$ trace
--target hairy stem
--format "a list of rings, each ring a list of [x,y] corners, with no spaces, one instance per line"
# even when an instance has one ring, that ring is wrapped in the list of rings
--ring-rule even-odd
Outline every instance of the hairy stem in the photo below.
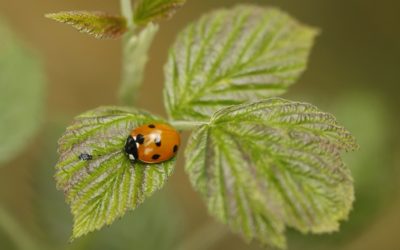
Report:
[[[150,23],[139,31],[136,28],[134,21],[134,15],[131,0],[120,0],[122,12],[128,23],[128,32],[124,35],[122,43],[122,71],[121,82],[119,92],[119,101],[124,105],[133,106],[138,96],[138,91],[143,81],[144,70],[148,60],[148,53],[154,38],[158,30],[158,25]]]
[[[123,53],[122,76],[122,80],[119,92],[119,97],[122,104],[131,106],[135,104],[135,100],[138,96],[138,91],[142,83],[145,69],[148,59],[148,52],[155,36],[158,31],[158,25],[150,23],[141,32],[137,34],[135,30],[131,30],[124,35],[123,42]]]
[[[136,77],[134,74],[137,73],[134,66],[130,65],[131,56],[129,42],[133,35],[135,37],[135,30],[133,16],[132,0],[120,0],[121,13],[125,17],[127,21],[128,31],[124,36],[122,40],[122,78],[119,91],[119,99],[122,104],[127,105],[133,105],[135,101],[136,93],[132,93],[131,89],[133,85],[139,85],[141,80],[140,72]],[[133,81],[135,84],[132,84]]]
[[[133,20],[133,13],[132,4],[131,0],[120,0],[121,11],[123,16],[127,19],[127,23],[128,27],[132,28],[134,23]]]

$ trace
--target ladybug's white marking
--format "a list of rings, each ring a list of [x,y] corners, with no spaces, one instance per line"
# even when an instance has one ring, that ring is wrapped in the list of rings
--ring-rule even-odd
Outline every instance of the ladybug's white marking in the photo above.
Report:
[[[147,155],[152,153],[154,149],[152,147],[148,147],[146,148],[145,149],[144,154]]]
[[[140,144],[137,142],[136,141],[137,137],[135,137],[137,136],[133,137],[133,139],[136,143],[136,146],[138,149]]]
[[[130,154],[128,156],[130,160],[135,160],[135,159],[134,155]]]

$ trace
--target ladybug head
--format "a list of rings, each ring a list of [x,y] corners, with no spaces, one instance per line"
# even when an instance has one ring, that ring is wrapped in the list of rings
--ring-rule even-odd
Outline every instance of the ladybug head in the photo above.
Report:
[[[128,157],[132,162],[138,159],[138,146],[136,140],[131,136],[129,136],[126,141],[125,148],[125,152],[128,156]]]

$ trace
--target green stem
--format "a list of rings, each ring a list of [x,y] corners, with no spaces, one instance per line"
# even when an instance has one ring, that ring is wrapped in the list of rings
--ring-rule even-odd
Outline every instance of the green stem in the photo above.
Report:
[[[134,15],[131,0],[120,0],[122,13],[127,20],[128,30],[123,38],[122,45],[122,69],[121,82],[119,90],[119,101],[124,105],[133,106],[138,96],[138,91],[143,81],[143,77],[148,58],[149,49],[158,30],[158,25],[150,23],[139,31],[136,28],[134,21]]]
[[[143,77],[146,65],[148,61],[148,52],[155,36],[158,31],[158,25],[150,23],[142,30],[137,34],[134,29],[127,32],[123,37],[122,74],[121,83],[119,91],[119,99],[122,104],[125,105],[133,106],[138,96],[139,89],[143,81]]]
[[[133,18],[133,11],[132,4],[131,0],[120,0],[121,11],[123,16],[127,19],[127,24],[129,28],[133,28],[133,23],[134,25]]]
[[[178,130],[192,130],[200,126],[208,124],[207,122],[191,121],[170,121],[170,124],[175,128]]]
[[[2,229],[9,237],[14,243],[17,248],[17,249],[26,250],[42,250],[46,248],[41,247],[34,241],[29,233],[25,231],[23,227],[17,222],[13,216],[9,214],[10,213],[0,206],[0,229]]]

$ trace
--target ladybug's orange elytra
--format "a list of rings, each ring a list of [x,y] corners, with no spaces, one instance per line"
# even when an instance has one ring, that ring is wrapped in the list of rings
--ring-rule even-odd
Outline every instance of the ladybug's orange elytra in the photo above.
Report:
[[[137,160],[146,163],[158,163],[166,161],[174,157],[179,149],[180,143],[180,135],[175,129],[170,126],[165,124],[154,123],[141,126],[133,129],[127,139],[125,146],[125,151],[131,161],[133,162]]]

